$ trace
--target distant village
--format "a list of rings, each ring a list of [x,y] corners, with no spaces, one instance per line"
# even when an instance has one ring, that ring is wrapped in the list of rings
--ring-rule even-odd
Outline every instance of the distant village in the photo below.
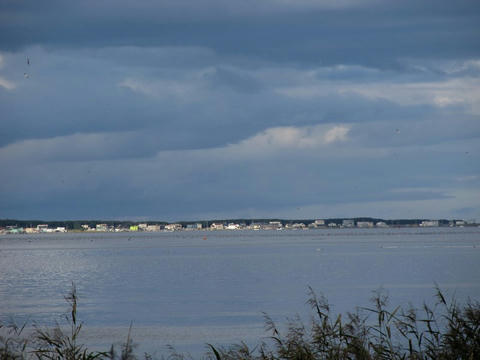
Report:
[[[8,224],[16,220],[3,220],[4,226],[0,226],[0,234],[23,234],[46,233],[85,232],[151,232],[196,231],[201,230],[206,231],[229,230],[296,230],[330,229],[353,228],[378,228],[401,227],[454,227],[477,226],[476,221],[456,220],[383,220],[364,218],[356,219],[340,219],[295,221],[285,220],[263,221],[248,220],[240,221],[207,221],[187,223],[183,222],[175,223],[142,223],[116,222],[103,223],[87,222],[83,223],[76,221],[56,222],[26,226],[21,224]],[[21,221],[26,224],[29,221]]]

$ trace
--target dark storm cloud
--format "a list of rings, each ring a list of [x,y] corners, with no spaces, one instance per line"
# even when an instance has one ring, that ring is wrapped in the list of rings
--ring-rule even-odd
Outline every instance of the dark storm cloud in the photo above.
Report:
[[[17,2],[1,0],[0,43],[3,49],[16,49],[35,44],[76,47],[99,47],[117,45],[160,46],[198,46],[211,48],[222,54],[252,56],[269,60],[327,64],[342,63],[375,65],[383,68],[399,66],[397,59],[402,57],[453,58],[465,58],[478,56],[480,49],[478,44],[480,15],[479,6],[475,1],[404,1],[397,3],[376,1],[354,2],[344,2],[343,6],[333,7],[327,2],[301,1],[297,3],[284,1],[246,2],[226,1],[175,1],[157,2],[149,1],[136,4],[129,1],[47,1],[39,5],[38,1]]]
[[[474,200],[479,194],[480,83],[479,6],[475,1],[325,1],[304,0],[188,1],[20,1],[0,0],[0,168],[0,217],[87,218],[141,217],[174,220],[192,218],[243,216],[417,216],[480,216],[479,206]]]

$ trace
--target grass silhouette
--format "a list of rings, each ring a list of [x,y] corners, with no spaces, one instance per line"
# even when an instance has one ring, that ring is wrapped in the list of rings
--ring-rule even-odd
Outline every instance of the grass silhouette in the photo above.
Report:
[[[375,292],[371,307],[358,309],[354,312],[337,315],[332,314],[327,299],[318,295],[310,287],[308,301],[312,311],[309,323],[305,324],[298,316],[288,321],[286,329],[282,332],[272,319],[265,313],[265,329],[269,336],[252,348],[242,342],[228,346],[216,347],[210,343],[206,345],[208,350],[201,358],[220,360],[273,360],[288,359],[308,360],[312,359],[333,360],[357,359],[362,360],[398,359],[421,360],[480,359],[480,303],[468,301],[460,306],[454,298],[448,301],[438,286],[435,286],[435,306],[430,306],[425,303],[420,309],[396,307],[391,310],[388,305],[388,298],[380,291]],[[0,339],[0,360],[19,360],[31,358],[41,360],[92,360],[96,359],[127,360],[138,360],[131,335],[131,325],[126,339],[118,352],[113,346],[106,352],[90,351],[87,346],[79,342],[78,337],[82,329],[82,323],[77,320],[77,306],[78,298],[76,288],[72,284],[72,288],[65,298],[69,305],[70,311],[66,318],[67,325],[66,330],[58,324],[52,328],[41,328],[34,325],[34,332],[28,336],[23,335],[25,325],[20,327],[13,324],[0,324],[0,329],[4,330]],[[191,355],[179,353],[170,345],[168,354],[160,357],[173,360],[192,359]],[[152,356],[144,353],[143,358],[151,360]]]

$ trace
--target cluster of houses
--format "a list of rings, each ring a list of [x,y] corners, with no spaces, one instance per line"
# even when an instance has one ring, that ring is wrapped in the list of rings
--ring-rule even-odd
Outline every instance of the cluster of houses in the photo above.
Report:
[[[63,233],[67,232],[67,228],[65,227],[49,227],[48,224],[41,224],[34,227],[26,227],[10,226],[6,226],[4,229],[0,228],[0,234],[3,233],[17,234],[22,233],[30,234],[37,233]]]
[[[336,222],[331,220],[325,220],[319,219],[309,223],[272,221],[264,222],[239,223],[229,222],[203,222],[193,223],[149,224],[145,223],[128,225],[123,224],[119,225],[97,224],[93,226],[86,224],[81,225],[81,228],[74,231],[99,232],[136,232],[140,231],[147,232],[170,231],[215,230],[295,230],[327,228],[388,228],[390,225],[383,221],[360,221],[352,219],[345,219]],[[0,228],[0,234],[37,233],[63,233],[69,231],[66,227],[50,227],[46,224],[40,224],[35,227],[26,227],[8,226],[4,228]],[[425,220],[415,225],[422,227],[436,227],[444,225],[461,227],[471,224],[463,220],[453,220],[446,224],[442,224],[437,220]]]

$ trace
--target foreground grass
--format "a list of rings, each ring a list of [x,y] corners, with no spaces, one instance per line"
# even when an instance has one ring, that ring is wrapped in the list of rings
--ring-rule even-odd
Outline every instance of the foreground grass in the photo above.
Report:
[[[437,286],[436,293],[436,305],[431,307],[425,304],[421,309],[397,307],[391,310],[387,305],[387,298],[381,293],[377,293],[372,300],[372,308],[362,308],[354,312],[343,315],[332,315],[329,305],[324,297],[318,297],[310,287],[308,302],[312,310],[311,319],[307,325],[298,318],[289,321],[285,331],[281,332],[269,316],[265,315],[266,330],[269,336],[252,348],[243,343],[222,347],[206,344],[208,349],[203,358],[208,359],[257,359],[266,360],[289,359],[333,359],[337,360],[350,359],[366,360],[387,359],[449,359],[480,359],[480,303],[471,301],[460,305],[454,300],[448,301]],[[77,293],[74,285],[66,298],[71,309],[67,317],[67,327],[56,326],[52,329],[43,329],[36,326],[34,333],[27,337],[22,335],[24,328],[11,324],[7,326],[0,324],[0,328],[4,328],[4,336],[0,336],[0,360],[22,359],[55,360],[85,360],[102,359],[134,360],[140,358],[134,352],[134,345],[129,333],[124,343],[117,349],[113,346],[106,352],[90,351],[84,344],[79,343],[78,337],[82,329],[82,323],[77,320]],[[180,360],[192,357],[177,352],[170,346],[170,352],[161,358]],[[144,354],[140,357],[149,360],[152,358],[149,354]]]

